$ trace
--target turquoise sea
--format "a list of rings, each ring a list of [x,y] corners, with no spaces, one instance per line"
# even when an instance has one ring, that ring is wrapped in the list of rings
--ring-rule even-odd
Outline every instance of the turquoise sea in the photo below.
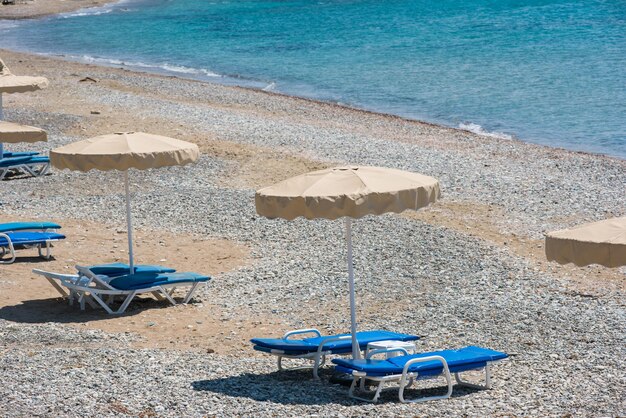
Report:
[[[496,135],[513,136],[523,140],[577,150],[598,152],[626,158],[626,2],[619,0],[560,1],[536,0],[353,0],[283,1],[131,0],[116,4],[38,20],[0,23],[0,47],[52,54],[62,54],[71,58],[132,67],[322,99]]]

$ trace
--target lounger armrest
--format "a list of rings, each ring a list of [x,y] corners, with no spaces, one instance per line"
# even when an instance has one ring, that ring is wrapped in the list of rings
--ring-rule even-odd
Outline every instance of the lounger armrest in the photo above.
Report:
[[[321,341],[317,349],[317,353],[320,354],[324,351],[323,348],[327,343],[338,341],[346,340],[350,340],[352,336],[346,335],[348,336],[333,336],[325,338]]]
[[[0,238],[5,238],[7,241],[8,246],[10,247],[12,246],[12,242],[10,236],[4,233],[0,233]]]
[[[65,274],[49,272],[42,270],[37,269],[33,269],[32,272],[36,274],[42,275],[46,277],[55,278],[61,280],[74,280],[78,278],[79,276],[75,274]]]
[[[409,360],[405,365],[403,369],[403,376],[407,376],[409,367],[416,363],[422,363],[432,361],[439,361],[442,363],[445,376],[449,376],[450,374],[447,362],[444,357],[436,355],[431,356],[423,357]]]
[[[375,355],[387,353],[398,352],[400,352],[405,355],[409,355],[408,351],[404,348],[400,347],[395,347],[397,348],[379,349],[373,350],[369,352],[366,356],[366,360],[371,358]]]
[[[312,328],[308,329],[302,329],[290,331],[284,334],[282,338],[285,340],[294,335],[298,335],[303,334],[312,333],[316,334],[317,337],[321,337],[321,334],[319,330]]]

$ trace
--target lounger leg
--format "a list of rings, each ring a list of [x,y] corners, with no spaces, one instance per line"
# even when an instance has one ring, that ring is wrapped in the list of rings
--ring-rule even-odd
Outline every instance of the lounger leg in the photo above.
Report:
[[[157,300],[162,301],[166,299],[157,291],[153,291],[155,292],[151,292],[151,293]]]
[[[188,304],[191,299],[193,295],[200,283],[199,282],[195,282],[192,286],[190,290],[184,299],[183,303]]]
[[[124,313],[127,308],[132,300],[136,295],[136,292],[131,292],[126,298],[118,310],[118,311],[115,312],[116,314],[120,314]],[[109,312],[112,313],[114,313],[113,312]]]
[[[354,377],[351,385],[349,391],[349,397],[359,400],[372,403],[376,403],[378,401],[381,392],[383,388],[384,381],[379,381],[378,385],[374,394],[373,398],[366,398],[358,396],[354,394],[358,381],[360,381],[359,387],[363,388],[365,379],[364,377]],[[371,393],[371,391],[363,390],[367,393]]]
[[[446,399],[451,396],[453,389],[453,385],[451,376],[447,362],[442,356],[431,356],[429,357],[423,357],[410,360],[405,364],[399,384],[399,390],[398,392],[399,400],[404,403],[416,403],[439,399]],[[448,389],[446,395],[433,396],[418,398],[409,400],[404,398],[404,391],[409,385],[414,376],[414,374],[408,372],[409,368],[412,364],[425,362],[434,360],[437,360],[441,362],[443,367],[442,369],[442,373],[446,380]]]
[[[160,290],[164,297],[173,305],[177,305],[176,301],[173,298],[168,292],[166,288],[160,287],[161,290]]]
[[[5,238],[8,244],[9,255],[10,254],[11,255],[11,259],[3,261],[0,261],[0,264],[10,264],[14,262],[16,258],[16,255],[14,247],[11,240],[9,236],[5,234],[0,234],[0,238],[1,237]],[[3,254],[1,255],[4,255],[6,251],[5,247],[1,247],[3,248]]]
[[[47,260],[49,260],[51,257],[51,249],[50,251],[51,246],[50,241],[46,241],[46,255],[43,255],[42,252],[42,244],[38,245],[38,248],[39,256]]]
[[[67,298],[71,296],[60,286],[52,279],[48,277],[46,277],[46,278],[55,289],[65,298]]]
[[[455,373],[455,379],[459,385],[471,388],[478,389],[491,389],[491,376],[490,365],[488,362],[484,369],[485,371],[485,385],[476,384],[465,381],[461,379],[460,373]]]
[[[326,356],[324,355],[320,355],[319,353],[315,356],[314,360],[313,373],[314,379],[318,380],[320,379],[318,373],[319,368],[323,366],[326,360]]]
[[[112,314],[114,313],[108,305],[96,294],[92,294],[91,297],[102,307],[108,312],[106,313]]]

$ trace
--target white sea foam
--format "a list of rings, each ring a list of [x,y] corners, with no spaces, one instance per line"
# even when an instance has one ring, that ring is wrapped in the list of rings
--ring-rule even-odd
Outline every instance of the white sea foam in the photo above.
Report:
[[[264,91],[274,91],[276,87],[276,83],[275,82],[271,82],[265,87],[261,89]]]
[[[83,8],[75,11],[63,13],[59,14],[58,17],[66,19],[67,18],[79,17],[88,16],[93,16],[111,13],[116,9],[123,11],[126,11],[126,9],[121,9],[120,5],[127,3],[132,2],[132,0],[120,0],[113,3],[106,4],[102,6]]]
[[[123,66],[131,68],[140,68],[162,73],[193,75],[204,77],[222,77],[222,75],[203,68],[195,68],[167,63],[150,64],[139,61],[125,61],[117,59],[113,59],[90,56],[89,55],[75,56],[70,55],[66,58],[74,59],[85,62],[108,65]]]
[[[504,139],[513,139],[514,136],[500,132],[491,132],[484,130],[481,125],[469,122],[469,123],[459,123],[459,129],[467,131],[481,135],[489,137]]]

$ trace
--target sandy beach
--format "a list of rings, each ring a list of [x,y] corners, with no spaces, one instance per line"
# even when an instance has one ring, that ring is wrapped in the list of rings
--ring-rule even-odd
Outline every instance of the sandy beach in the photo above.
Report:
[[[122,176],[115,172],[78,173],[54,170],[43,178],[12,178],[0,183],[0,222],[40,219],[60,222],[67,239],[54,247],[55,260],[44,262],[25,250],[15,264],[0,266],[0,380],[0,407],[9,416],[55,415],[192,416],[308,415],[339,416],[619,416],[626,413],[624,270],[594,266],[582,268],[548,263],[542,251],[545,232],[626,213],[626,160],[539,146],[289,96],[0,50],[0,55],[14,73],[47,76],[51,87],[37,93],[3,96],[5,119],[45,128],[50,142],[6,147],[16,151],[34,148],[42,152],[80,139],[117,131],[147,131],[197,143],[203,156],[192,166],[132,173],[131,184],[138,259],[142,264],[164,264],[212,275],[213,279],[189,304],[173,307],[149,298],[132,304],[127,315],[111,317],[102,312],[67,306],[44,279],[31,273],[32,268],[69,273],[75,264],[123,261],[127,258]],[[426,336],[417,344],[423,351],[477,344],[516,355],[495,367],[492,391],[458,389],[450,400],[411,405],[398,403],[395,391],[384,395],[381,403],[372,406],[347,399],[345,386],[314,382],[307,371],[275,373],[275,359],[253,351],[249,339],[255,336],[279,336],[291,329],[315,327],[328,334],[349,330],[349,314],[341,222],[267,220],[255,214],[253,190],[297,174],[340,164],[379,165],[415,171],[438,178],[442,185],[442,201],[420,212],[362,218],[354,224],[359,328],[386,329]],[[10,7],[0,7],[0,19]]]
[[[15,4],[7,5],[0,5],[0,19],[11,19],[9,20],[21,19],[38,18],[50,15],[70,12],[81,9],[101,6],[114,1],[112,0],[16,0]]]

